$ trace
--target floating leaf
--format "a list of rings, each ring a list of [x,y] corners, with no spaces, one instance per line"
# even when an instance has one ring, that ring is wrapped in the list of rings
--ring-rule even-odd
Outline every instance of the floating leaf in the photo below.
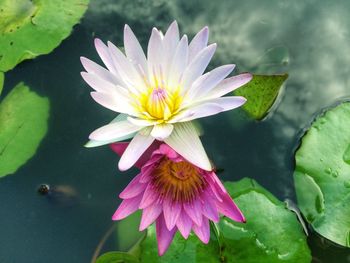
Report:
[[[6,96],[0,104],[0,177],[13,173],[21,166],[29,160],[35,153],[41,141],[47,132],[49,112],[49,103],[48,99],[39,96],[22,83],[20,83]]]
[[[288,77],[288,74],[284,74],[280,75],[254,75],[252,80],[245,85],[235,91],[235,95],[244,96],[248,101],[243,105],[243,109],[254,119],[260,120],[266,116],[273,105],[279,93],[281,87],[284,82]]]
[[[138,211],[129,216],[123,220],[119,221],[116,222],[116,232],[118,243],[119,249],[123,251],[126,250],[130,249],[135,243],[137,241],[144,235],[144,232],[140,232],[139,230],[139,226],[141,218],[141,210],[138,210]]]
[[[161,257],[158,256],[157,244],[156,237],[155,227],[153,225],[147,229],[147,235],[145,239],[141,243],[141,247],[140,262],[146,263],[150,262],[155,263],[176,262],[181,263],[203,262],[210,263],[215,263],[219,262],[220,248],[216,240],[212,236],[208,245],[204,244],[192,233],[186,241],[178,232],[175,236],[174,239],[167,252]]]
[[[0,72],[0,96],[3,88],[4,80],[4,73]]]
[[[135,263],[139,262],[137,258],[134,256],[128,253],[122,252],[109,252],[102,255],[97,259],[95,263]]]
[[[350,231],[350,134],[350,102],[345,102],[327,112],[323,115],[317,118],[303,138],[300,147],[296,153],[296,166],[294,176],[297,198],[300,209],[308,221],[318,233],[336,243],[345,246],[350,247],[349,239]]]
[[[74,25],[77,24],[87,8],[88,0],[52,0],[48,1],[44,0],[21,0],[17,1],[11,0],[0,0],[0,71],[7,71],[11,69],[20,62],[26,59],[30,59],[42,54],[46,54],[50,52],[59,45],[61,41],[69,35]]]
[[[219,263],[223,262],[242,263],[269,263],[290,262],[307,263],[311,261],[311,257],[309,249],[306,242],[306,237],[299,222],[295,214],[286,208],[285,204],[277,199],[270,193],[251,179],[246,178],[236,183],[226,183],[225,186],[237,204],[242,210],[247,220],[246,224],[234,222],[226,217],[222,218],[215,231],[218,234],[211,233],[211,239],[208,245],[203,244],[193,233],[186,241],[178,232],[174,239],[167,252],[161,257],[158,256],[155,228],[152,225],[147,231],[147,236],[140,244],[140,250],[139,258],[140,262],[150,262],[154,263],[171,262],[189,263],[194,262],[206,262]]]
[[[229,182],[224,184],[226,188],[246,217],[246,224],[241,224],[226,218],[220,221],[219,225],[221,234],[224,241],[221,258],[224,258],[227,262],[246,263],[264,262],[268,263],[281,262],[302,263],[311,262],[311,258],[310,251],[307,245],[306,238],[302,227],[294,213],[287,209],[285,203],[280,201],[265,189],[251,179],[246,178],[236,183]]]

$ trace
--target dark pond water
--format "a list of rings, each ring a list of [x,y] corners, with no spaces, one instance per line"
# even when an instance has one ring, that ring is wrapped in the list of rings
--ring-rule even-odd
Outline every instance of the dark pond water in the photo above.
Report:
[[[288,72],[290,76],[278,104],[268,118],[259,123],[245,120],[239,111],[226,113],[200,121],[206,131],[202,139],[208,153],[218,167],[225,169],[220,175],[223,180],[238,180],[244,177],[252,177],[282,200],[287,199],[295,200],[293,181],[293,154],[304,128],[308,126],[317,112],[350,95],[350,1],[289,1],[285,0],[265,1],[256,0],[242,1],[196,1],[180,0],[176,1],[156,0],[149,1],[111,0],[94,0],[81,24],[75,27],[72,35],[50,54],[21,64],[6,75],[4,95],[19,81],[23,81],[40,94],[50,98],[51,110],[48,133],[34,157],[15,174],[0,180],[1,215],[0,220],[0,263],[36,263],[47,262],[84,263],[89,262],[101,238],[112,225],[111,216],[119,203],[118,194],[137,171],[133,170],[123,173],[116,170],[117,158],[106,146],[87,150],[83,146],[90,132],[113,118],[114,113],[93,102],[89,95],[90,90],[80,77],[81,66],[78,57],[82,55],[98,61],[93,45],[93,38],[97,36],[104,40],[110,40],[121,46],[124,23],[128,23],[145,45],[153,25],[164,29],[174,19],[178,20],[181,32],[191,36],[205,25],[209,25],[211,31],[210,42],[218,42],[218,50],[212,65],[235,62],[240,71],[262,72],[267,73]],[[350,250],[338,247],[313,234],[308,238],[315,262],[350,262]],[[38,184],[46,183],[56,190],[51,196],[42,196],[37,193]],[[103,250],[118,248],[118,241],[112,234]]]

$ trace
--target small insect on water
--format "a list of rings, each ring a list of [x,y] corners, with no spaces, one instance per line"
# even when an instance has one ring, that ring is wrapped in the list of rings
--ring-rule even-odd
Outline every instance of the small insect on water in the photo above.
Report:
[[[41,195],[45,196],[52,202],[59,205],[66,206],[73,206],[77,204],[78,202],[78,194],[76,190],[71,186],[67,185],[63,185],[51,186],[48,184],[40,184],[37,189],[37,192]]]

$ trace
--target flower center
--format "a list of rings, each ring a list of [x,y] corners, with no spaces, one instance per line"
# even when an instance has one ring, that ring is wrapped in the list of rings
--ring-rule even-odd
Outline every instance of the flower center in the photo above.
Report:
[[[160,196],[169,198],[173,201],[189,202],[195,198],[206,186],[206,182],[203,177],[195,166],[186,161],[174,162],[167,158],[163,158],[153,173],[153,184],[157,189]]]
[[[175,114],[178,112],[182,100],[179,94],[179,88],[174,91],[168,90],[160,86],[154,88],[150,88],[143,94],[142,94],[139,100],[140,102],[140,110],[144,115],[145,119],[153,120],[157,120],[161,122],[164,122],[168,120]]]

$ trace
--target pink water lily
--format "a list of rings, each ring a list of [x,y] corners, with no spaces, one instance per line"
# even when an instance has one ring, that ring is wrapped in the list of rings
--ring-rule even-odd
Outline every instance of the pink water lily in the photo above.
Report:
[[[203,243],[209,243],[210,231],[209,221],[219,222],[219,213],[239,222],[245,222],[245,218],[239,209],[233,201],[216,175],[213,171],[206,171],[194,165],[186,160],[169,146],[165,144],[154,143],[143,155],[136,165],[142,170],[129,184],[122,192],[120,196],[123,200],[113,216],[112,220],[120,220],[128,216],[140,208],[143,212],[139,228],[141,232],[154,222],[156,225],[156,233],[158,244],[158,251],[159,255],[163,255],[171,243],[176,232],[179,231],[186,240],[192,230]],[[116,143],[111,145],[111,148],[120,155],[124,152],[129,143]]]
[[[148,44],[147,57],[131,29],[127,24],[124,29],[124,44],[125,54],[111,42],[106,45],[99,39],[95,39],[95,47],[106,68],[82,56],[81,61],[86,71],[81,73],[83,78],[95,91],[90,93],[95,101],[107,108],[120,114],[110,123],[92,132],[87,147],[93,147],[133,138],[119,162],[119,169],[124,170],[129,169],[155,140],[163,141],[195,165],[205,170],[210,171],[212,167],[194,127],[191,121],[195,119],[205,117],[236,108],[245,103],[246,99],[239,96],[222,96],[251,81],[252,75],[248,73],[226,78],[233,70],[235,65],[231,64],[218,67],[203,75],[216,49],[216,44],[208,45],[209,29],[205,27],[197,33],[189,44],[186,34],[180,39],[178,26],[175,20],[163,36],[160,30],[153,28]]]

